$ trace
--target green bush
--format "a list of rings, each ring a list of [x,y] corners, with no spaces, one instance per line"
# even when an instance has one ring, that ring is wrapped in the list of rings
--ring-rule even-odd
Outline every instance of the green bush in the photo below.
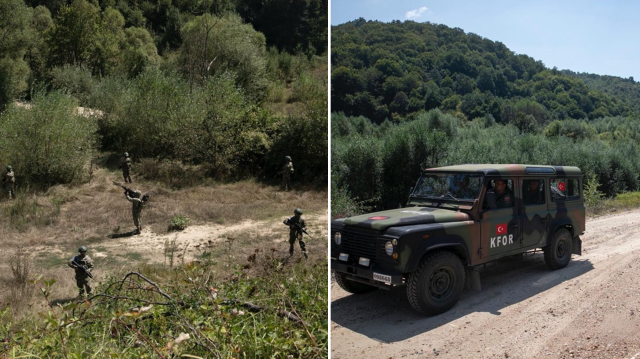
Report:
[[[35,93],[30,108],[12,106],[0,116],[0,146],[3,150],[0,156],[2,163],[12,164],[16,175],[18,187],[28,184],[45,187],[55,184],[81,182],[87,179],[89,175],[88,166],[96,148],[97,140],[96,134],[97,126],[95,119],[83,117],[77,114],[77,103],[75,99],[57,92],[47,94]]]
[[[180,216],[175,216],[171,218],[171,222],[169,226],[169,231],[173,231],[182,230],[186,229],[190,223],[190,219],[188,217],[178,215]]]

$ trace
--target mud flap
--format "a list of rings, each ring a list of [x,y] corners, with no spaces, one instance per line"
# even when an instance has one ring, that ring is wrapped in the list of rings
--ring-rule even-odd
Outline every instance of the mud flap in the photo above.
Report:
[[[477,291],[481,291],[481,285],[479,271],[477,267],[467,266],[465,268],[465,284],[464,289],[472,289]]]
[[[581,255],[582,243],[582,242],[579,236],[574,236],[573,239],[572,254]]]

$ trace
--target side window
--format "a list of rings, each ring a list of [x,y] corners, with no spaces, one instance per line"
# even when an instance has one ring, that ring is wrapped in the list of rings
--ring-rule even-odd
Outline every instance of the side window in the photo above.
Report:
[[[527,179],[523,180],[523,184],[522,188],[523,194],[522,196],[524,205],[528,205],[545,204],[546,202],[544,188],[544,179]]]
[[[575,178],[556,178],[550,180],[551,196],[552,201],[564,200],[576,200],[580,198],[580,193],[579,180]]]
[[[496,209],[509,208],[514,206],[515,199],[513,193],[513,180],[509,179],[495,179],[488,182],[487,194],[485,194],[485,199],[483,205],[483,209]],[[495,199],[495,204],[493,207],[487,200],[488,192],[492,192]]]

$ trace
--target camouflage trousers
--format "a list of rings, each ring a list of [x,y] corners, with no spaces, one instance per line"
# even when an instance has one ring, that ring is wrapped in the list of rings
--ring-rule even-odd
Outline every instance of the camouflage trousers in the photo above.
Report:
[[[84,296],[86,291],[87,295],[91,294],[91,290],[92,290],[89,284],[89,277],[84,275],[76,275],[75,279],[76,279],[77,286],[79,289],[79,296]]]
[[[133,217],[133,221],[137,231],[141,232],[142,230],[142,213],[140,212],[138,213],[134,212],[132,213]]]
[[[132,183],[131,177],[130,176],[130,172],[127,170],[123,170],[123,176],[125,183]]]
[[[306,249],[306,243],[304,242],[302,234],[298,235],[294,234],[290,234],[289,243],[290,245],[289,250],[289,254],[293,256],[294,249],[294,245],[297,239],[302,252],[306,259],[308,256]]]
[[[290,174],[286,173],[283,176],[283,183],[282,185],[284,190],[287,191],[291,189],[291,183],[290,178],[291,178]]]

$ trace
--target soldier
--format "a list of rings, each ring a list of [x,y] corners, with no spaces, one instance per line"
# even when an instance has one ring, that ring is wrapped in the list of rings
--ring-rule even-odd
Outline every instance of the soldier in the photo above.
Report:
[[[496,207],[501,208],[512,207],[514,199],[511,192],[508,188],[506,180],[498,179],[500,180],[495,180]]]
[[[298,241],[304,257],[308,259],[308,255],[306,249],[306,245],[303,239],[303,231],[306,232],[306,225],[305,220],[301,216],[303,211],[299,208],[294,209],[294,216],[290,217],[283,221],[284,224],[290,227],[289,240],[290,247],[289,248],[289,253],[292,257],[294,250],[294,245],[297,239]]]
[[[141,191],[135,190],[133,194],[134,196],[131,198],[125,190],[124,194],[128,201],[132,202],[132,209],[133,221],[136,228],[135,234],[140,234],[142,230],[142,223],[141,225],[142,217],[142,209],[146,204],[148,199],[148,195],[143,196],[141,197]]]
[[[11,201],[15,195],[15,175],[10,165],[6,165],[6,171],[7,171],[4,176],[2,181],[4,190],[8,193],[8,197]]]
[[[284,163],[281,173],[282,171],[283,179],[283,186],[285,191],[287,191],[292,188],[291,187],[290,183],[291,175],[294,171],[292,160],[290,156],[286,156],[285,159],[285,165]]]
[[[132,183],[131,179],[130,174],[132,163],[131,159],[129,157],[128,151],[124,153],[124,158],[120,166],[122,170],[123,176],[125,182]]]
[[[538,204],[542,203],[541,200],[541,192],[539,186],[539,181],[537,180],[532,180],[529,184],[529,185],[523,197],[525,205],[526,204]]]
[[[75,277],[77,285],[79,289],[79,298],[82,298],[85,294],[85,289],[87,295],[91,295],[91,288],[89,284],[89,280],[90,276],[86,273],[90,273],[93,267],[93,263],[90,257],[86,255],[87,250],[86,246],[80,246],[78,250],[80,254],[72,257],[68,263],[68,266],[75,269]]]

